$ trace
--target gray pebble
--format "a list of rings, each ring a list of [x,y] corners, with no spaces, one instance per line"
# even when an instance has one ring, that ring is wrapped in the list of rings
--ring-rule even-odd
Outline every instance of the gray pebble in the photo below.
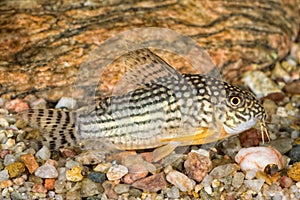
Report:
[[[210,175],[214,178],[222,178],[227,176],[231,174],[236,170],[236,166],[235,165],[230,163],[231,164],[227,164],[215,167],[210,173]]]
[[[49,148],[45,146],[43,146],[35,155],[35,157],[41,159],[45,161],[49,159],[50,159],[51,154]]]
[[[98,172],[92,172],[88,174],[88,178],[92,180],[93,182],[98,183],[103,183],[106,179],[106,175],[104,173]]]
[[[14,163],[16,160],[15,156],[11,154],[7,154],[4,159],[4,166],[8,166],[10,164]]]
[[[300,145],[297,145],[293,146],[289,154],[290,160],[291,158],[291,163],[300,162]]]
[[[58,172],[54,166],[47,163],[43,165],[36,169],[35,174],[35,176],[42,178],[57,178],[58,176]]]
[[[119,184],[115,186],[114,190],[117,194],[121,194],[129,192],[130,186],[131,185],[123,184]]]
[[[282,154],[284,154],[291,150],[292,148],[292,144],[293,140],[289,138],[278,138],[278,139],[270,141],[270,142],[263,144],[263,143],[259,146],[271,146],[275,148],[277,150]]]
[[[180,193],[178,188],[174,186],[172,188],[167,191],[167,197],[173,199],[178,199],[180,197]]]
[[[129,195],[135,197],[141,197],[142,193],[142,191],[138,189],[134,188],[131,188],[129,191]]]
[[[246,186],[256,192],[259,192],[262,187],[264,183],[264,179],[255,179],[253,180],[245,180],[244,182]]]
[[[0,181],[8,180],[9,178],[8,170],[2,170],[0,173]]]

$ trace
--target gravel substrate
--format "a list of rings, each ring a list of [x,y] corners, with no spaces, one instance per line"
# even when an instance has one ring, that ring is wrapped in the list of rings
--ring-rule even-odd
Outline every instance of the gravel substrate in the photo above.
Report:
[[[259,128],[253,128],[239,135],[226,139],[215,144],[177,148],[175,152],[158,162],[152,162],[152,151],[143,151],[107,152],[91,150],[82,150],[77,148],[63,149],[52,152],[46,147],[38,148],[34,141],[40,132],[29,127],[23,121],[18,119],[12,114],[30,108],[47,108],[50,104],[43,99],[30,95],[22,99],[0,99],[0,141],[1,145],[0,156],[0,199],[80,199],[84,198],[89,200],[104,199],[228,199],[300,199],[300,76],[300,45],[295,43],[292,48],[290,55],[268,70],[248,72],[244,77],[245,85],[251,89],[262,101],[268,113],[268,128],[272,142],[262,143]],[[244,147],[257,147],[248,149],[250,153],[243,156],[244,164],[235,157]],[[65,98],[57,107],[68,107],[68,102]],[[263,161],[258,162],[261,166],[256,165],[260,157]],[[260,153],[250,156],[259,149]],[[246,168],[254,164],[256,168]]]

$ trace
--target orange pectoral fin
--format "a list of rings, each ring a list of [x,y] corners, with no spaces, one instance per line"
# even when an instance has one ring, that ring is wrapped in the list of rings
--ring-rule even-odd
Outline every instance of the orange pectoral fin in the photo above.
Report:
[[[168,138],[168,137],[160,139],[160,142],[164,143],[173,142],[179,142],[180,144],[180,146],[191,145],[198,145],[212,142],[231,136],[227,134],[223,128],[222,128],[220,132],[216,132],[207,128],[200,127],[193,131],[189,134],[185,134],[179,135],[172,137]]]

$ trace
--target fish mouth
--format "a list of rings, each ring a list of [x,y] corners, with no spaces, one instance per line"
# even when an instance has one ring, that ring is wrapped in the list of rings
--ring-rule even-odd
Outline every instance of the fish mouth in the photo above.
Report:
[[[243,122],[236,126],[232,127],[233,126],[227,126],[225,123],[223,126],[226,133],[231,134],[238,134],[244,131],[249,129],[254,126],[257,122],[258,121],[260,121],[256,118],[253,118],[245,122]]]

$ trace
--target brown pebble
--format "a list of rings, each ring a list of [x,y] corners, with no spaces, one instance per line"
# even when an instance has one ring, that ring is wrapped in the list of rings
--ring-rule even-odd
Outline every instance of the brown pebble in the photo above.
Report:
[[[66,148],[62,148],[59,150],[61,154],[64,158],[72,158],[76,156],[78,154],[76,152],[70,149]]]
[[[257,129],[253,128],[250,129],[243,132],[239,135],[240,140],[243,147],[249,147],[258,146],[260,142],[262,139],[261,131]],[[267,137],[265,135],[265,141],[267,141]]]
[[[138,189],[142,189],[149,192],[157,192],[166,188],[167,187],[167,183],[163,173],[158,173],[160,174],[155,174],[151,176],[138,180],[132,184],[132,186],[138,188]]]
[[[55,167],[56,169],[58,165],[57,161],[50,159],[46,161],[45,164],[49,164]]]
[[[20,186],[24,184],[25,180],[24,177],[20,176],[22,177],[20,177],[13,179],[13,181],[15,184]]]
[[[129,173],[123,177],[124,184],[125,183],[130,184],[136,181],[137,180],[141,179],[147,176],[148,175],[148,171],[146,167],[142,164],[135,164],[133,165],[128,167]]]
[[[35,158],[32,154],[24,154],[26,155],[22,155],[21,158],[23,161],[25,165],[30,173],[30,174],[34,173],[34,172],[39,166]]]
[[[153,162],[153,152],[142,152],[144,153],[140,153],[140,157],[141,155],[143,159],[148,162],[151,163]]]
[[[13,184],[14,183],[10,180],[3,180],[5,181],[1,181],[0,184],[0,188],[5,189],[3,188],[11,187]]]
[[[209,157],[205,156],[195,152],[190,152],[187,157],[186,161],[184,162],[184,166],[188,177],[196,181],[201,182],[205,176],[212,168],[212,163]]]
[[[113,187],[114,189],[114,184],[110,181],[105,181],[102,185],[104,189],[104,193],[106,194],[109,199],[118,199],[118,194],[114,191]]]
[[[12,178],[20,176],[25,170],[25,165],[21,162],[15,162],[5,167],[6,170],[8,170],[10,178]]]
[[[262,100],[269,99],[275,102],[275,103],[279,103],[280,102],[284,99],[285,95],[284,93],[278,92],[276,93],[272,93],[267,95],[266,97],[262,98]]]
[[[55,180],[57,179],[51,178],[46,178],[45,181],[44,187],[48,190],[53,190],[55,185]]]
[[[284,188],[288,188],[293,185],[293,180],[290,178],[286,176],[282,176],[279,180],[280,186]]]
[[[28,103],[21,99],[15,99],[10,101],[9,101],[5,103],[5,107],[7,110],[11,110],[15,112],[19,112],[29,109]]]
[[[134,151],[124,151],[122,152],[110,155],[106,157],[106,162],[112,162],[114,160],[118,163],[124,163],[124,161],[126,158],[127,157],[131,155],[136,155],[136,152]]]
[[[296,94],[300,94],[300,80],[295,81],[290,83],[287,83],[284,88],[284,91],[288,92],[286,93]]]
[[[47,193],[47,189],[41,184],[34,184],[31,190],[32,192],[39,193]]]

